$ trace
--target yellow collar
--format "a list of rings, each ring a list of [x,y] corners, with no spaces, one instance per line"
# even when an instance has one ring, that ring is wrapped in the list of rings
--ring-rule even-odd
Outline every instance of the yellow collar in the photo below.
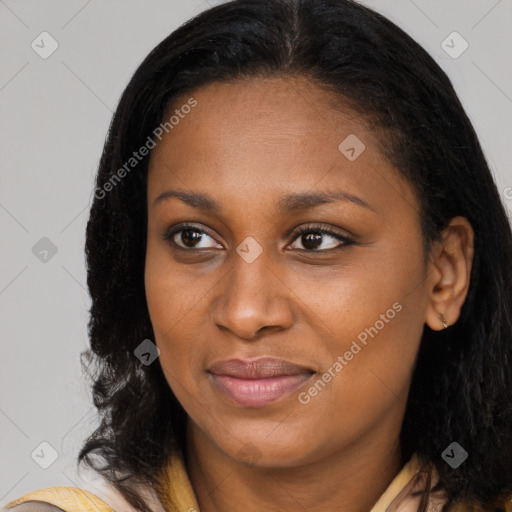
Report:
[[[92,482],[85,482],[91,491],[82,488],[58,486],[36,490],[8,503],[5,508],[9,509],[19,504],[29,501],[40,501],[54,505],[67,512],[114,512],[114,509],[136,512],[135,508],[131,507],[117,491],[103,489]],[[174,452],[154,488],[144,486],[134,489],[148,499],[152,508],[158,512],[199,512],[199,507],[180,452]],[[420,470],[418,458],[415,454],[396,476],[369,512],[417,512],[421,497],[420,493],[426,486],[426,472]],[[439,512],[445,501],[444,496],[430,496],[428,512]],[[474,511],[485,512],[481,509],[459,504],[450,508],[450,512],[465,512]],[[496,511],[512,512],[512,497],[504,503],[500,503],[491,509]],[[437,473],[433,471],[431,487],[438,481]],[[90,491],[99,492],[101,498]]]
[[[182,453],[176,452],[171,456],[170,462],[161,477],[156,489],[160,500],[168,512],[196,512],[200,510],[189,478],[186,469]],[[394,512],[399,510],[403,512],[416,511],[421,496],[413,497],[412,492],[421,488],[423,484],[423,474],[420,470],[418,456],[414,456],[407,462],[395,477],[371,510],[371,512]]]

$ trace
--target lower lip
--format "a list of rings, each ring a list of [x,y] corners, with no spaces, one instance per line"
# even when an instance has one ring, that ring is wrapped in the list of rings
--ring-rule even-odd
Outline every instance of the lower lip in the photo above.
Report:
[[[260,407],[275,401],[280,398],[296,390],[312,377],[311,372],[306,374],[292,375],[277,377],[257,379],[246,379],[223,375],[210,374],[218,389],[239,405],[250,407]]]

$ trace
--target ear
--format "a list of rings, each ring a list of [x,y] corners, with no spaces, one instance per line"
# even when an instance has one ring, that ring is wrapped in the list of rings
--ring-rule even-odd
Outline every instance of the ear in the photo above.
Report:
[[[435,243],[431,252],[428,273],[428,300],[425,321],[432,330],[440,330],[444,328],[440,314],[444,315],[448,326],[453,325],[458,319],[468,292],[474,252],[474,232],[470,223],[465,217],[457,216],[452,219],[447,227],[443,230],[440,241]]]

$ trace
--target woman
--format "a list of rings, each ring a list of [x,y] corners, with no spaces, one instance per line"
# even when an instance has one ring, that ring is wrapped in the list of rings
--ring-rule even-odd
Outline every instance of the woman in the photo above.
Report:
[[[419,45],[382,15],[349,0],[237,0],[207,10],[174,32],[150,53],[127,86],[114,117],[101,160],[87,231],[88,284],[92,299],[90,334],[95,371],[93,392],[102,422],[78,455],[112,484],[125,509],[216,512],[242,508],[246,511],[342,510],[351,512],[512,510],[512,237],[507,217],[476,135],[446,75]],[[52,488],[29,494],[7,505],[16,512],[35,506],[68,510],[111,510],[108,502],[80,489]]]

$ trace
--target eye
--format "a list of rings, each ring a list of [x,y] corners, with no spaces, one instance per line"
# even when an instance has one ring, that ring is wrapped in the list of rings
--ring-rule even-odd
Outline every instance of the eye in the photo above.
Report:
[[[291,247],[302,251],[313,252],[322,252],[332,249],[339,249],[354,243],[351,239],[333,230],[322,225],[308,225],[300,228],[296,231],[294,240],[298,240],[303,247]],[[223,249],[222,245],[217,243],[213,237],[206,231],[191,224],[182,224],[171,229],[163,235],[164,240],[171,245],[184,250],[201,249]]]
[[[175,245],[182,249],[205,249],[222,248],[222,246],[216,242],[211,235],[210,235],[203,229],[198,228],[190,224],[182,225],[170,230],[164,236],[164,240],[171,244]]]
[[[335,249],[339,249],[345,246],[350,245],[354,242],[347,237],[331,229],[321,225],[310,225],[300,228],[295,234],[297,235],[295,240],[299,240],[303,247],[297,249],[312,252],[323,252],[324,250]],[[291,247],[296,249],[298,247]]]

